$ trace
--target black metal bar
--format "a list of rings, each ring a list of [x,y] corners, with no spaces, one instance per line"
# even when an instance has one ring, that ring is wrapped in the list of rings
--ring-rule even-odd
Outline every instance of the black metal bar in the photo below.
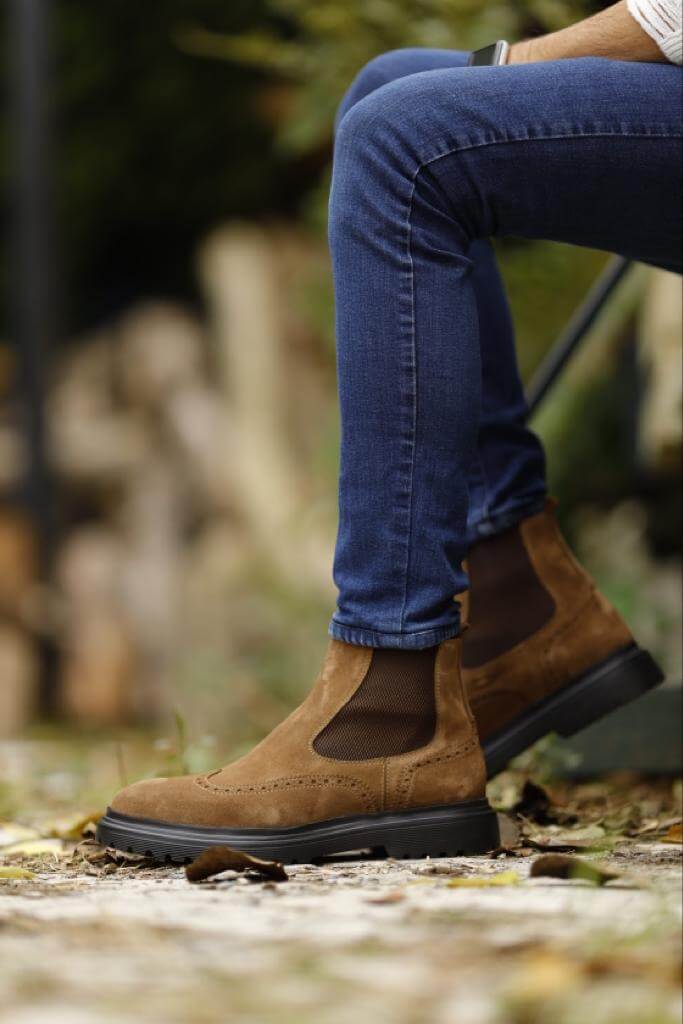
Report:
[[[600,313],[617,286],[631,266],[631,262],[621,257],[613,257],[597,280],[580,306],[575,312],[534,375],[527,389],[527,418],[530,419],[536,412],[555,382],[566,366]]]
[[[52,144],[49,113],[50,0],[11,0],[10,45],[12,57],[12,81],[14,160],[14,251],[11,301],[14,308],[14,328],[19,354],[21,415],[27,455],[27,463],[22,497],[32,520],[39,550],[41,581],[49,587],[55,543],[55,497],[46,444],[45,399],[50,357],[57,340],[54,234],[51,170]],[[46,631],[42,636],[42,703],[44,712],[53,710],[55,697],[55,647]]]

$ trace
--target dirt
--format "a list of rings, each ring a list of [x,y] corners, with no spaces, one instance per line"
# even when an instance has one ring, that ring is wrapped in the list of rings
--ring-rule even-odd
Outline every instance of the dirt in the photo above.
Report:
[[[541,791],[509,772],[492,784],[490,797],[502,811],[503,845],[493,856],[416,861],[340,858],[319,864],[288,867],[286,882],[231,871],[192,885],[181,868],[118,857],[76,837],[87,822],[73,806],[91,807],[87,797],[70,795],[48,810],[44,790],[36,790],[38,803],[10,793],[14,805],[28,801],[23,812],[0,826],[0,874],[18,866],[33,877],[0,880],[0,1024],[233,1024],[552,1024],[681,1024],[681,898],[680,784],[624,777],[585,784],[556,783]],[[530,877],[534,863],[551,854],[567,877]],[[605,868],[574,879],[568,857]]]
[[[32,880],[0,882],[0,1022],[154,1022],[250,1021],[283,1024],[357,1024],[359,1019],[388,1024],[503,1024],[580,1024],[667,1024],[679,1021],[681,885],[680,849],[657,842],[627,842],[598,859],[621,877],[599,888],[583,882],[528,877],[533,856],[502,860],[463,858],[432,861],[346,861],[288,868],[289,880],[281,883],[255,881],[233,874],[192,886],[181,868],[119,868],[108,874],[86,874],[82,864],[50,858]],[[481,884],[501,876],[516,880],[497,886]],[[477,887],[452,886],[463,878],[477,882]]]

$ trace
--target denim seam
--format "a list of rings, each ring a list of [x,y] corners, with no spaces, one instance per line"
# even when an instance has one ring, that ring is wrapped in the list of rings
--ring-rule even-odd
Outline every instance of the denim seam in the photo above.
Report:
[[[407,600],[413,525],[413,493],[415,458],[417,439],[418,402],[417,393],[417,366],[415,314],[414,273],[414,262],[412,254],[412,227],[411,222],[413,198],[417,176],[420,170],[419,166],[412,179],[412,186],[408,200],[406,223],[406,250],[408,265],[408,294],[410,314],[410,330],[409,345],[411,377],[409,397],[411,401],[411,420],[409,428],[410,438],[410,463],[408,475],[408,483],[407,534],[405,544],[403,599],[399,617],[398,632],[403,634]]]
[[[399,620],[399,632],[403,633],[407,597],[413,526],[413,490],[418,412],[417,363],[415,320],[414,263],[412,252],[412,223],[413,205],[418,177],[424,168],[437,161],[455,153],[483,147],[523,142],[543,142],[567,139],[604,137],[653,138],[683,138],[679,133],[613,130],[590,132],[567,132],[542,135],[492,139],[474,143],[459,144],[418,164],[411,178],[411,186],[408,198],[406,225],[406,248],[408,267],[410,318],[411,396],[412,401],[411,443],[411,453],[408,480],[408,527],[405,552],[403,598]],[[486,485],[485,473],[482,465],[482,474]]]
[[[449,624],[442,626],[436,626],[425,630],[413,631],[400,631],[400,633],[392,631],[383,631],[370,628],[354,626],[348,623],[343,622],[333,616],[332,619],[332,624],[355,632],[375,634],[379,636],[396,636],[401,635],[409,637],[417,637],[434,633],[453,628],[453,624]]]
[[[567,139],[608,137],[654,139],[666,138],[671,139],[683,138],[683,132],[645,131],[603,130],[592,132],[575,132],[571,131],[533,136],[517,136],[496,138],[475,142],[459,144],[420,163],[412,176],[413,190],[417,177],[422,169],[432,163],[456,152],[491,146],[523,142],[542,142]]]

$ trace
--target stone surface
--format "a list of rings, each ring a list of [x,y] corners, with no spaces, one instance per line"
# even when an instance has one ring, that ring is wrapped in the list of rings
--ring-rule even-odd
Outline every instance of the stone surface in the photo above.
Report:
[[[590,1020],[591,1024],[672,1024],[679,1020],[681,881],[679,844],[624,842],[600,858],[623,876],[600,890],[579,882],[527,878],[533,857],[447,859],[435,861],[344,860],[290,868],[290,880],[279,885],[234,877],[190,886],[181,868],[96,867],[81,861],[46,859],[33,881],[0,882],[0,1023],[5,1024],[101,1024],[139,1021],[190,1022],[230,1021],[287,1024],[421,1024],[576,1024]],[[471,888],[458,885],[464,878],[483,882],[510,870],[518,874],[518,884]]]

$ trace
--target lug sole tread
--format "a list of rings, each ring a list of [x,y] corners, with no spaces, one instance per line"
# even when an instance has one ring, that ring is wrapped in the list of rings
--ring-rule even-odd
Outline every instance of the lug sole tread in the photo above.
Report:
[[[402,859],[419,859],[424,857],[461,856],[486,853],[500,845],[497,817],[484,798],[446,807],[422,808],[418,810],[340,819],[280,830],[209,829],[128,817],[109,809],[98,825],[98,841],[102,844],[158,860],[182,863],[192,859],[209,846],[227,845],[265,859],[274,859],[286,864],[308,863],[324,857],[368,849],[376,855]]]

